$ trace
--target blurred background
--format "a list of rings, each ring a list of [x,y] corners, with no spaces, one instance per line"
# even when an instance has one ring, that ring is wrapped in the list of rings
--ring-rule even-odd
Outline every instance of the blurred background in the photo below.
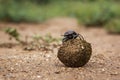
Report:
[[[105,27],[105,29],[109,32],[116,33],[120,33],[120,0],[0,0],[0,21],[11,22],[19,23],[20,22],[28,22],[39,23],[43,22],[48,19],[56,17],[72,17],[77,19],[80,25],[89,26],[98,26]]]
[[[120,80],[120,0],[0,0],[0,80]],[[67,30],[73,30],[82,35],[87,42],[91,43],[92,47],[92,55],[90,61],[84,67],[80,68],[67,68],[61,63],[57,57],[58,50],[62,43],[63,35]]]

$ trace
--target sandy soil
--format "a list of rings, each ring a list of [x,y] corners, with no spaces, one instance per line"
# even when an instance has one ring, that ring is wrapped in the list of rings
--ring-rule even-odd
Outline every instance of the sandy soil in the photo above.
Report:
[[[63,18],[59,18],[57,19],[53,19],[46,22],[42,24],[28,24],[22,23],[18,24],[10,23],[0,23],[0,44],[6,43],[6,46],[1,46],[0,49],[0,80],[120,80],[120,35],[115,35],[107,34],[107,33],[104,29],[98,28],[85,28],[81,26],[80,27],[75,19]],[[27,36],[29,41],[31,39],[29,38],[35,34],[39,34],[44,36],[45,34],[50,33],[54,37],[60,38],[63,33],[68,30],[74,30],[78,32],[83,35],[86,40],[91,43],[93,51],[92,56],[90,60],[85,66],[77,68],[72,68],[64,66],[58,59],[57,56],[57,52],[59,47],[55,47],[54,46],[53,51],[42,51],[38,50],[28,51],[23,50],[23,47],[19,45],[16,45],[16,41],[14,40],[9,41],[9,36],[2,31],[3,27],[4,29],[6,27],[14,27],[18,29],[18,31],[22,36],[20,37],[24,40],[26,35]],[[12,48],[7,45],[9,44],[11,43],[13,44]]]

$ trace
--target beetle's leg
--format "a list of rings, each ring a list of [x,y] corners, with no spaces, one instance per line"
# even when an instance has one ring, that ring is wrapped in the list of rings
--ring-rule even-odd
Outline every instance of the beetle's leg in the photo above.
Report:
[[[79,35],[73,35],[73,39],[76,39],[78,36]]]
[[[78,34],[78,37],[82,40],[84,40],[84,37],[80,34]]]
[[[65,37],[65,38],[62,39],[62,42],[64,42],[68,40],[69,39]]]

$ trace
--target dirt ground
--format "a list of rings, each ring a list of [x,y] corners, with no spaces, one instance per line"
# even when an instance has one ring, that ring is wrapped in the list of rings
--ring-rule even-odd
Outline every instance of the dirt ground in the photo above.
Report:
[[[120,35],[118,35],[108,34],[104,29],[100,28],[85,28],[81,26],[80,27],[75,19],[63,18],[57,18],[55,19],[49,20],[44,23],[40,24],[32,24],[22,23],[18,24],[12,23],[0,23],[0,44],[6,43],[6,46],[1,46],[0,49],[0,80],[120,80]],[[2,31],[3,27],[4,28],[7,27],[13,27],[17,28],[18,32],[23,36],[20,37],[24,40],[26,35],[28,36],[28,40],[30,40],[30,37],[36,34],[44,35],[50,32],[53,37],[60,38],[63,33],[68,30],[74,30],[79,33],[83,35],[86,40],[91,43],[93,52],[92,51],[92,56],[90,60],[85,66],[77,68],[72,68],[64,66],[58,59],[57,56],[57,52],[59,47],[55,47],[51,49],[54,51],[46,51],[48,52],[38,50],[26,51],[19,45],[15,45],[17,42],[14,40],[9,40],[9,36]],[[6,47],[10,44],[13,44],[13,47]]]

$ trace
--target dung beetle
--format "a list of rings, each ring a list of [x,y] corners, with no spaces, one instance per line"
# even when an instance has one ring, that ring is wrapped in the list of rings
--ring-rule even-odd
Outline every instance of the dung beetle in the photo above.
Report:
[[[66,32],[65,31],[64,35],[61,35],[65,37],[62,39],[62,42],[64,42],[71,39],[76,39],[78,37],[82,40],[84,40],[83,36],[78,33],[77,33],[74,31],[70,30]]]

